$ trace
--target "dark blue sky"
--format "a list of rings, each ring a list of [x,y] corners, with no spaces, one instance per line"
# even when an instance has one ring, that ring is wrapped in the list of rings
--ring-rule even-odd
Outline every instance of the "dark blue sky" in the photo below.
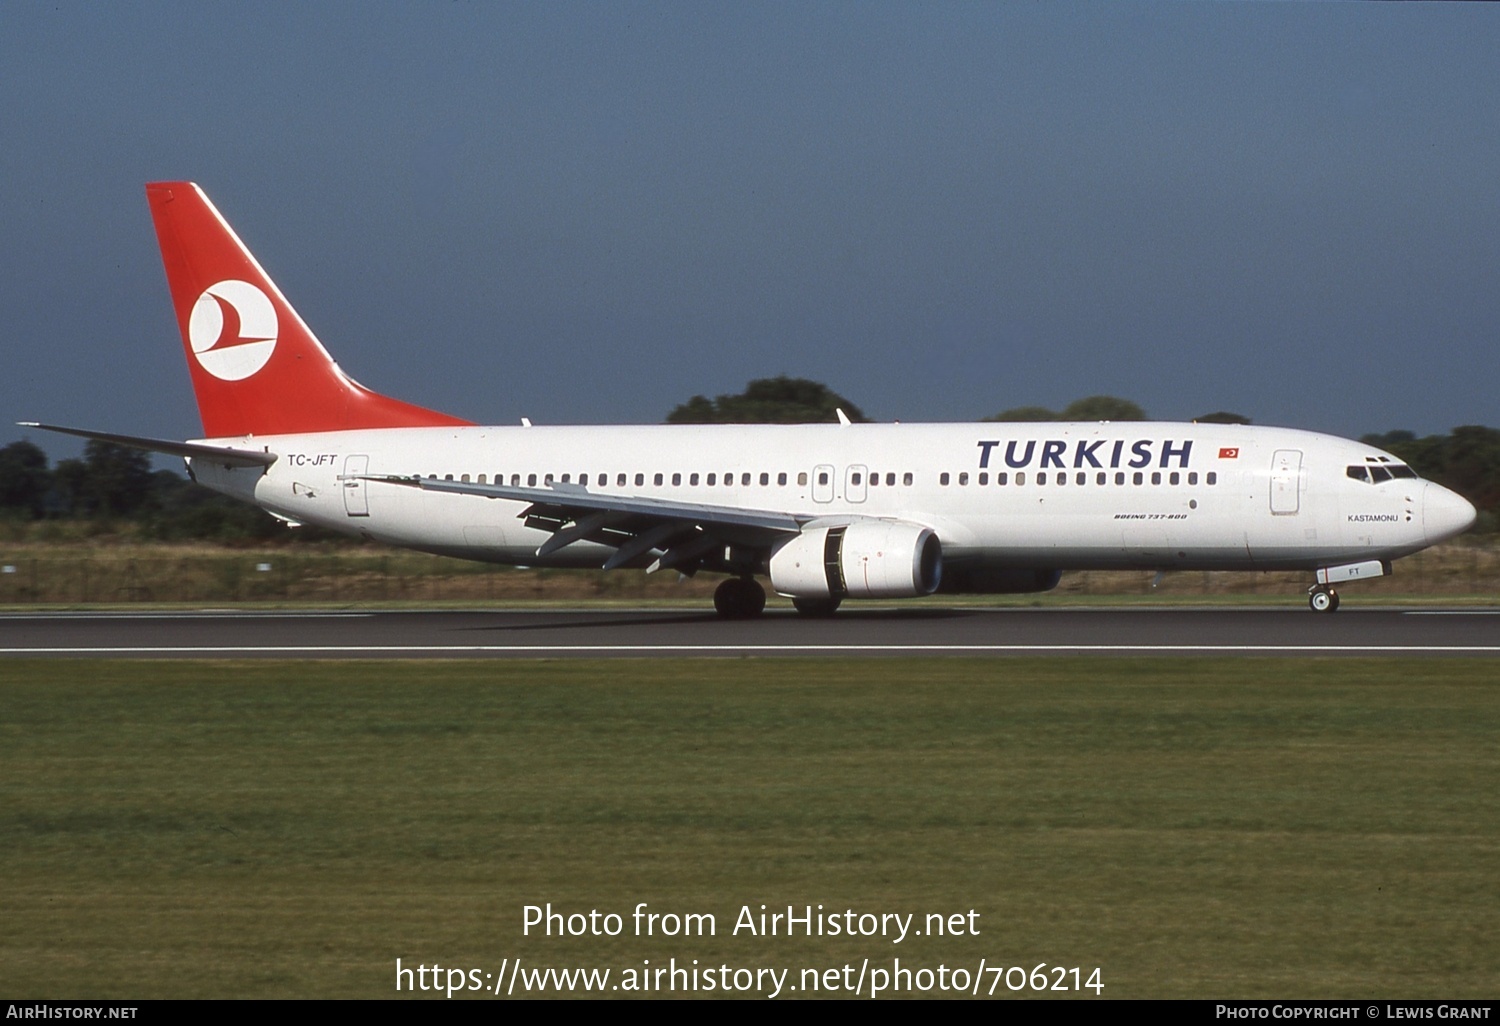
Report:
[[[5,313],[0,415],[178,438],[200,431],[141,184],[182,177],[199,181],[347,371],[373,388],[483,422],[656,422],[689,395],[738,392],[750,378],[784,373],[824,381],[878,419],[961,420],[1103,392],[1132,398],[1165,420],[1229,408],[1267,422],[1353,435],[1405,426],[1423,433],[1500,420],[1500,16],[1492,5],[683,3],[39,5],[0,6],[0,307]],[[77,448],[39,439],[55,455]]]

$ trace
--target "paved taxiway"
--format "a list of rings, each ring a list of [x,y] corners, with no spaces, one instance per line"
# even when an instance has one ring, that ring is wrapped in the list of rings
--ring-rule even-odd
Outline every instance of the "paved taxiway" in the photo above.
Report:
[[[927,655],[1117,654],[1362,656],[1388,654],[1500,657],[1500,609],[1356,609],[1325,616],[1302,609],[964,609],[849,609],[828,620],[809,620],[788,612],[770,613],[756,621],[721,621],[710,612],[654,610],[520,610],[365,612],[34,613],[0,615],[0,656],[376,658],[814,655],[840,657]]]

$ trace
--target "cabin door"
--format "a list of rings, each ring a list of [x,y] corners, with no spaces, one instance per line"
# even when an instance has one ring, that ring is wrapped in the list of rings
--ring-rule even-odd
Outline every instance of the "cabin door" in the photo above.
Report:
[[[827,503],[832,501],[834,492],[834,468],[830,465],[819,465],[814,468],[812,495],[813,501],[820,503]]]
[[[1284,449],[1274,452],[1270,481],[1270,509],[1274,515],[1292,515],[1298,513],[1300,501],[1299,496],[1303,453],[1299,450]]]
[[[369,516],[366,490],[367,483],[362,476],[368,472],[369,455],[351,455],[346,458],[342,483],[346,514],[350,517],[365,517]]]
[[[867,485],[868,471],[866,466],[860,465],[851,465],[846,471],[845,498],[852,503],[859,503],[864,502],[867,496]]]

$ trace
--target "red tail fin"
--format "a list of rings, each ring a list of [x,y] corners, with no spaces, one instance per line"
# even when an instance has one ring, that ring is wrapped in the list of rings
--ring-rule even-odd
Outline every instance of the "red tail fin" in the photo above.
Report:
[[[191,182],[148,183],[146,189],[206,437],[313,432],[367,428],[466,425],[470,422],[376,394],[345,375],[201,190]]]

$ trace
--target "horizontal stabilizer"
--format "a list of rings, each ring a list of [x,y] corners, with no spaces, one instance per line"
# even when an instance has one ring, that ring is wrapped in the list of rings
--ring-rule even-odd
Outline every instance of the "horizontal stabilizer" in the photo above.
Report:
[[[29,422],[18,422],[18,426],[34,428],[110,443],[130,448],[188,458],[204,459],[227,467],[269,466],[277,460],[278,456],[267,451],[247,450],[203,444],[107,433]]]

